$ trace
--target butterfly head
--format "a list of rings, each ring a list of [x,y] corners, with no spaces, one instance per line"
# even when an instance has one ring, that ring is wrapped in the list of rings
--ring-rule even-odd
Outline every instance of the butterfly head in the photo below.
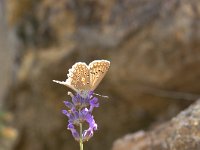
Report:
[[[78,94],[83,98],[90,98],[93,93],[93,91],[81,90],[76,92],[78,93],[76,94]]]

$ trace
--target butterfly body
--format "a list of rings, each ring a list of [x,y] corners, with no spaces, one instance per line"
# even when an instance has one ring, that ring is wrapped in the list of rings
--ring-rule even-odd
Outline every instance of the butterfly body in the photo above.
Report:
[[[68,79],[67,77],[66,81],[62,81],[52,80],[55,82],[66,86],[70,88],[76,92],[81,94],[83,97],[87,96],[88,92],[93,91],[94,91],[101,81],[107,72],[109,68],[110,64],[110,62],[106,60],[94,60],[96,61],[92,61],[88,66],[87,64],[82,62],[78,62],[73,65],[71,69],[69,69],[69,73],[67,75]]]

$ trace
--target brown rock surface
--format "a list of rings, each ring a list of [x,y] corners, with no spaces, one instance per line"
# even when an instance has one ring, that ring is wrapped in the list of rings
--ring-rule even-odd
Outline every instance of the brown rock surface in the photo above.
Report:
[[[187,109],[183,111],[175,117],[170,121],[162,124],[155,127],[149,131],[139,131],[133,134],[126,135],[126,136],[122,138],[117,140],[114,144],[112,150],[154,150],[152,149],[161,150],[199,150],[200,148],[200,117],[199,119],[200,113],[200,100],[198,100],[198,101]]]
[[[9,44],[9,39],[10,41],[9,35],[11,34],[9,31],[8,26],[7,28],[6,17],[5,2],[4,0],[0,0],[0,86],[1,84],[0,89],[0,150],[11,150],[15,142],[17,135],[17,131],[13,128],[11,127],[9,123],[10,117],[5,112],[4,114],[4,109],[3,105],[4,101],[9,89],[9,87],[11,84],[11,80],[13,69],[13,65],[14,51],[12,45]]]
[[[10,33],[8,28],[7,26],[6,19],[5,6],[5,2],[6,1],[2,0],[0,2],[0,70],[0,91],[0,111],[2,108],[2,104],[5,94],[6,93],[7,93],[8,88],[11,83],[11,75],[13,67],[14,50],[11,48],[13,48],[9,43],[10,38],[9,37]]]
[[[184,100],[194,100],[200,93],[200,81],[199,77],[200,73],[199,67],[200,63],[200,29],[199,31],[200,4],[199,0],[194,0],[190,1],[184,0],[143,0],[139,1],[135,0],[114,1],[90,0],[62,0],[58,2],[54,0],[44,0],[40,1],[30,0],[21,0],[17,1],[7,0],[7,14],[10,24],[15,31],[19,42],[18,49],[15,60],[16,65],[14,78],[5,101],[5,106],[16,115],[14,123],[19,130],[19,138],[14,150],[55,150],[78,149],[78,144],[74,142],[66,127],[67,120],[59,111],[64,107],[62,101],[67,98],[67,89],[52,82],[53,79],[64,80],[66,77],[66,72],[76,61],[85,61],[88,63],[95,59],[107,59],[111,61],[111,68],[102,83],[98,88],[96,92],[110,97],[109,101],[101,101],[101,107],[95,111],[95,119],[99,126],[99,131],[95,133],[94,138],[86,144],[86,149],[102,149],[102,144],[105,149],[110,149],[113,141],[117,138],[129,132],[148,127],[154,121],[162,121],[171,117],[187,106],[190,102]]]

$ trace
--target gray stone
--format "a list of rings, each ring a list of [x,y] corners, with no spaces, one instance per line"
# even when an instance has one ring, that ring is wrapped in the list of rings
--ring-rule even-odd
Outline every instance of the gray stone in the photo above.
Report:
[[[199,128],[200,121],[199,117],[200,113],[200,100],[198,100],[198,101],[187,109],[183,111],[169,121],[165,123],[156,126],[148,131],[144,131],[142,130],[132,134],[129,134],[115,141],[112,150],[125,150],[129,149],[134,150],[150,150],[154,149],[159,150],[199,150],[200,148],[200,139]]]

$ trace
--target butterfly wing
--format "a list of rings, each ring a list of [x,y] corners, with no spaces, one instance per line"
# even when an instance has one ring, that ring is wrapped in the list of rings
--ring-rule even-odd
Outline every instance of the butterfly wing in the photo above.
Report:
[[[67,75],[68,77],[66,81],[62,81],[52,80],[57,83],[62,84],[72,89],[77,92],[80,91],[85,90],[89,90],[90,88],[90,79],[89,70],[88,66],[85,63],[79,62],[73,65],[71,69],[69,69],[69,73]]]
[[[64,85],[70,88],[75,91],[77,91],[71,84],[66,82],[67,81],[63,81],[53,80],[53,82]]]
[[[75,64],[71,67],[73,68],[69,70],[68,78],[67,81],[71,83],[71,85],[77,89],[78,90],[89,90],[90,88],[90,81],[89,70],[88,66],[85,63],[79,62]]]
[[[96,88],[99,84],[107,72],[110,65],[110,62],[106,60],[96,60],[94,61],[89,64],[90,74],[90,89],[92,90],[96,89]]]

